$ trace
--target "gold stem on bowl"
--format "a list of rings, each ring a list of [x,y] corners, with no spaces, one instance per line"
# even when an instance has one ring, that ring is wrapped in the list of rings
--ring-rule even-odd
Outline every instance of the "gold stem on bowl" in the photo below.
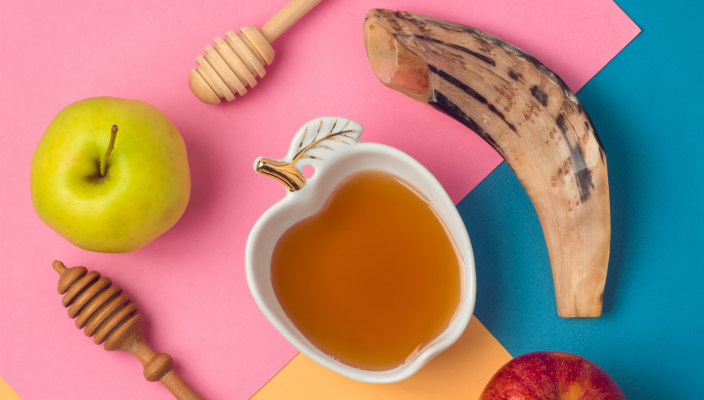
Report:
[[[305,184],[306,180],[301,171],[291,164],[284,161],[273,160],[268,158],[262,158],[258,160],[255,168],[257,172],[275,179],[281,183],[290,191],[295,191],[300,189]]]

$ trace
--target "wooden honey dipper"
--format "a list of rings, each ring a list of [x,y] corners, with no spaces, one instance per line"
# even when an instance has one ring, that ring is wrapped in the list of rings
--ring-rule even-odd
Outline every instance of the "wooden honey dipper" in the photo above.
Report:
[[[144,376],[149,381],[160,381],[178,400],[198,400],[202,399],[172,370],[173,359],[168,354],[156,353],[144,340],[141,324],[142,317],[134,304],[130,302],[127,295],[121,291],[120,287],[112,284],[111,280],[94,271],[88,272],[86,268],[81,266],[68,268],[60,261],[53,261],[53,267],[60,275],[57,292],[64,295],[62,302],[68,309],[68,316],[76,319],[76,326],[80,329],[84,328],[85,336],[93,336],[96,344],[104,343],[105,350],[120,350],[128,352],[137,357],[144,367]]]
[[[222,97],[231,102],[235,97],[235,93],[241,96],[247,92],[247,86],[254,87],[257,83],[256,76],[263,78],[265,74],[264,64],[270,65],[274,57],[274,50],[270,43],[278,37],[286,30],[322,0],[291,0],[275,15],[259,29],[253,26],[244,26],[237,35],[232,31],[227,31],[225,39],[219,38],[214,39],[215,47],[209,45],[205,47],[206,56],[198,55],[196,59],[198,67],[189,71],[189,85],[193,93],[202,101],[209,104],[219,104]]]

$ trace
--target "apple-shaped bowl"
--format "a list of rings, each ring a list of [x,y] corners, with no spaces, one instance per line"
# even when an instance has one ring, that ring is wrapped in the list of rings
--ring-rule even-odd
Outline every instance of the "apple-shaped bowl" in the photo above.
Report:
[[[381,144],[358,142],[363,127],[355,122],[341,117],[323,117],[311,121],[304,125],[293,138],[288,154],[283,160],[257,159],[254,170],[278,179],[288,190],[284,198],[267,210],[256,223],[251,231],[246,245],[245,264],[248,286],[259,308],[276,329],[299,351],[323,366],[350,378],[365,382],[382,383],[399,381],[412,375],[436,355],[454,343],[461,335],[469,321],[475,304],[476,284],[474,260],[470,240],[464,224],[454,204],[435,177],[421,164],[410,156],[395,148]],[[299,331],[281,306],[272,283],[271,264],[276,245],[284,233],[296,223],[319,212],[339,183],[352,174],[367,170],[373,170],[389,173],[412,185],[435,211],[453,240],[460,260],[460,296],[458,304],[446,329],[421,348],[409,355],[402,364],[387,370],[365,370],[344,363],[320,350]],[[306,179],[301,172],[306,165],[313,165],[315,175]]]

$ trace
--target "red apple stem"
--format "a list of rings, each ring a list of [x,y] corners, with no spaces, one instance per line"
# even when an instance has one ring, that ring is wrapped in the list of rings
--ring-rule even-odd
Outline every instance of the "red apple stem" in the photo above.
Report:
[[[111,153],[114,147],[116,136],[118,129],[117,125],[113,124],[111,128],[111,134],[110,141],[107,148],[106,152],[102,158],[100,164],[100,174],[103,178],[106,174],[107,160]]]

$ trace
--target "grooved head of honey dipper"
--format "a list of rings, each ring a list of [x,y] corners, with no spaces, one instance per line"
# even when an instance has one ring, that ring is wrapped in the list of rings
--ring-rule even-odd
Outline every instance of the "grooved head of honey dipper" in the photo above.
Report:
[[[53,269],[60,274],[57,290],[60,294],[64,294],[71,286],[75,282],[87,273],[87,269],[81,266],[68,268],[60,261],[56,260],[52,264]]]
[[[196,69],[190,69],[189,76],[188,80],[191,91],[195,94],[197,98],[204,102],[208,104],[219,104],[221,101],[217,94],[215,92]]]
[[[144,341],[142,330],[142,316],[140,313],[136,313],[125,319],[120,318],[121,320],[116,327],[111,330],[104,338],[100,338],[96,335],[94,341],[99,345],[100,340],[104,340],[104,348],[109,351],[118,350],[132,352],[137,350],[133,346]]]

